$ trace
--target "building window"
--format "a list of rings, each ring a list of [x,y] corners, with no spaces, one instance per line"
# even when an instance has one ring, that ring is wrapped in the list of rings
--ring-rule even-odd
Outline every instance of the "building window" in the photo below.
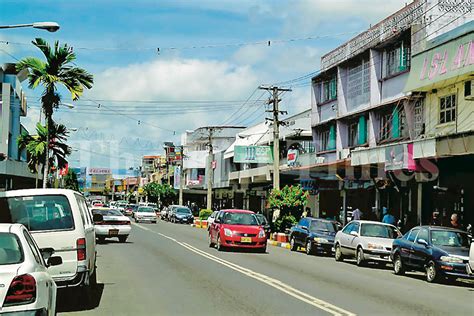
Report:
[[[424,99],[418,99],[415,104],[414,109],[414,135],[416,139],[425,133],[424,128],[425,130],[424,119]]]
[[[440,118],[439,122],[440,124],[452,122],[456,120],[456,95],[454,94],[452,95],[451,95],[440,98]]]
[[[358,143],[358,123],[357,121],[355,122],[351,122],[349,125],[349,134],[348,145],[349,147],[353,147],[357,145]]]
[[[360,105],[368,103],[370,100],[370,64],[369,60],[363,60],[358,64],[353,66],[348,69],[347,86],[347,105],[348,111],[356,110]]]
[[[319,103],[323,103],[328,101],[337,99],[337,78],[335,74],[330,80],[324,81],[322,82],[320,86]]]
[[[392,114],[390,113],[386,113],[382,115],[380,121],[380,139],[381,141],[385,140],[390,139],[391,125],[392,118]]]
[[[320,133],[320,145],[321,143],[320,151],[323,151],[328,150],[329,138],[329,129]]]
[[[385,76],[388,77],[404,71],[408,70],[410,66],[410,54],[411,50],[409,45],[403,41],[399,46],[393,47],[386,51],[386,72]]]

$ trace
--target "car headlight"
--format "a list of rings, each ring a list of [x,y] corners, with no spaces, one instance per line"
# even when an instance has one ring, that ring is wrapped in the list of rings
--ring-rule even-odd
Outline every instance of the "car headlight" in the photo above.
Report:
[[[225,236],[232,237],[233,233],[230,229],[224,228],[224,232]]]
[[[379,250],[384,250],[384,247],[381,245],[370,243],[368,243],[368,249]]]
[[[325,238],[315,237],[314,240],[316,243],[327,243],[330,242],[326,239]]]
[[[463,263],[463,260],[460,258],[451,256],[447,255],[449,256],[441,256],[440,260],[444,262],[453,263]]]
[[[265,232],[263,229],[259,231],[258,238],[264,238],[265,236]]]

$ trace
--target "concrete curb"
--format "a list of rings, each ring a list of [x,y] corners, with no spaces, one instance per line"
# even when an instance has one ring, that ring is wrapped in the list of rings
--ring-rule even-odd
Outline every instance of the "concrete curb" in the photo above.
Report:
[[[283,248],[288,249],[290,249],[290,245],[289,243],[279,242],[273,240],[269,240],[268,239],[267,244],[270,245]]]

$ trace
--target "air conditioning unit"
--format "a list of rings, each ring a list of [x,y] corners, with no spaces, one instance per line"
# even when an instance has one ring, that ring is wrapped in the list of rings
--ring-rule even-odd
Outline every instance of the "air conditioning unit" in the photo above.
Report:
[[[474,80],[468,80],[470,81],[465,81],[464,86],[464,96],[466,100],[474,100]]]

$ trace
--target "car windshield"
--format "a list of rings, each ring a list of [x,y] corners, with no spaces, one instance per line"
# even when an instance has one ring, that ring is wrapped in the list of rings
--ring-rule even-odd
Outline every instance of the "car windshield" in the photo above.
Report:
[[[94,209],[93,208],[92,213],[96,214],[100,214],[104,216],[122,216],[122,214],[120,211],[111,209]]]
[[[468,235],[465,233],[455,231],[443,230],[431,230],[431,241],[433,245],[438,246],[461,247],[469,247]]]
[[[40,195],[36,196],[8,197],[0,198],[0,223],[20,223],[26,226],[29,231],[64,230],[74,228],[74,223],[71,208],[67,197],[62,195]]]
[[[154,212],[154,209],[150,207],[139,207],[138,210],[138,212],[144,212],[149,213]]]
[[[268,222],[265,216],[261,214],[257,214],[254,216],[256,216],[258,220],[261,225],[267,225],[268,223]]]
[[[252,225],[250,226],[256,225],[254,226],[259,225],[259,223],[255,215],[250,213],[236,213],[228,212],[224,214],[223,219],[223,223],[225,224],[238,225]]]
[[[322,221],[318,220],[312,220],[310,226],[310,231],[320,231],[333,232],[337,231],[333,223],[329,222]]]
[[[183,214],[191,214],[191,211],[187,208],[179,208],[175,211],[178,213]]]
[[[17,263],[23,262],[23,252],[17,236],[11,233],[0,233],[0,265],[16,264]]]
[[[361,227],[361,236],[369,237],[386,238],[393,239],[397,238],[398,234],[397,230],[393,227],[387,225],[377,224],[365,224],[363,223]]]

